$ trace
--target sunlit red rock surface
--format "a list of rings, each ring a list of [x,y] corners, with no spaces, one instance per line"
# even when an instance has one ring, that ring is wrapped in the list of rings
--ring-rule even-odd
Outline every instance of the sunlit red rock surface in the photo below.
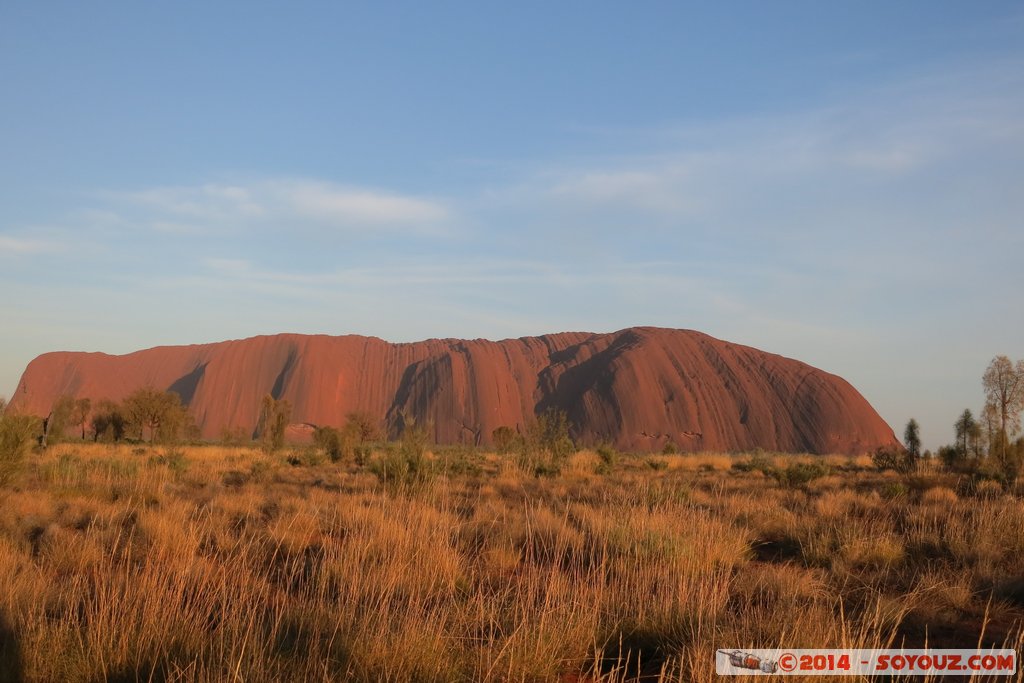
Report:
[[[60,352],[43,354],[29,364],[10,403],[13,409],[45,416],[59,394],[119,400],[138,387],[147,385],[180,393],[206,438],[218,438],[225,426],[253,431],[262,397],[268,393],[293,403],[293,423],[340,426],[349,412],[360,411],[376,417],[393,432],[403,411],[432,422],[438,443],[489,443],[492,431],[501,425],[521,429],[535,414],[551,406],[566,411],[581,443],[611,442],[620,449],[656,450],[671,439],[681,450],[745,450],[759,447],[770,450],[822,453],[860,453],[895,442],[893,431],[846,380],[792,359],[727,342],[694,331],[653,328],[632,328],[608,334],[564,333],[499,341],[447,339],[395,344],[368,337],[283,334],[210,344],[154,348],[116,357],[100,353]]]

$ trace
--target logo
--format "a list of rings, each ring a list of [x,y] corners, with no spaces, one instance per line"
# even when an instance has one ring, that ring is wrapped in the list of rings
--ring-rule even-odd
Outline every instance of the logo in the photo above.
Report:
[[[778,664],[775,660],[771,660],[738,650],[726,651],[728,650],[718,650],[718,652],[727,656],[730,664],[735,667],[742,669],[746,669],[771,674],[776,673],[778,669]]]

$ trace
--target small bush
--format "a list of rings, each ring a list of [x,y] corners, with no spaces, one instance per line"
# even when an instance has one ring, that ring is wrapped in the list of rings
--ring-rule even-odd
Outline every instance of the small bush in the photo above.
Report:
[[[436,474],[433,464],[424,456],[416,456],[401,450],[395,451],[387,451],[379,458],[371,463],[371,471],[388,490],[394,493],[416,491],[433,479]]]
[[[569,434],[570,428],[566,415],[563,411],[548,410],[537,417],[537,421],[530,425],[524,438],[519,441],[519,463],[525,470],[531,471],[537,476],[554,476],[558,474],[568,458],[575,450],[575,446]]]
[[[493,444],[498,454],[506,454],[510,453],[515,449],[520,438],[519,434],[511,428],[507,426],[500,426],[493,430],[491,435]]]
[[[955,472],[963,471],[966,460],[965,456],[958,447],[948,446],[942,446],[937,450],[937,455],[943,467],[946,471]]]
[[[18,474],[23,467],[24,459],[31,448],[33,440],[39,430],[38,418],[27,416],[8,414],[4,412],[5,405],[0,404],[0,487],[9,484]]]
[[[478,476],[483,472],[479,455],[474,448],[467,446],[456,446],[445,449],[441,454],[439,466],[448,477],[463,476]]]
[[[661,458],[649,457],[646,461],[647,466],[653,470],[658,471],[666,470],[669,464],[667,460]]]
[[[342,460],[345,455],[345,451],[342,434],[338,429],[327,426],[314,428],[313,441],[315,447],[323,451],[332,462],[336,463]]]
[[[322,451],[314,447],[308,447],[300,450],[300,455],[307,466],[319,466],[324,464],[327,460],[328,456]]]
[[[161,454],[152,456],[149,461],[150,465],[165,466],[172,472],[179,475],[188,470],[188,461],[185,455],[181,450],[175,449],[170,449]]]
[[[733,463],[731,467],[737,471],[746,472],[759,471],[767,475],[774,471],[774,466],[771,460],[767,457],[761,454],[756,454],[747,460],[740,460]]]
[[[1002,485],[1005,491],[1012,489],[1024,468],[1024,437],[1011,444],[1007,444],[1000,453],[991,455],[989,459],[993,462],[988,467],[993,470],[996,478]]]
[[[262,482],[266,480],[270,470],[270,464],[265,460],[255,460],[250,466],[250,480],[257,482]]]
[[[413,492],[422,488],[437,475],[435,466],[426,456],[426,449],[429,438],[429,431],[426,425],[419,425],[410,417],[405,417],[402,439],[397,450],[387,450],[382,457],[372,463],[371,469],[381,483],[393,493],[404,492]]]
[[[600,463],[596,469],[598,474],[607,474],[612,471],[619,460],[619,454],[612,445],[602,445],[597,448],[597,454],[600,459]]]
[[[906,496],[908,492],[907,486],[901,482],[895,481],[891,481],[882,486],[878,493],[886,500],[892,500]]]
[[[245,485],[250,480],[250,475],[239,470],[229,470],[222,475],[222,483],[225,488],[229,488],[238,489]]]
[[[360,444],[353,447],[353,454],[354,460],[357,466],[364,467],[369,460],[373,450],[371,445],[367,444]]]
[[[535,477],[541,478],[542,477],[548,478],[557,477],[561,472],[561,466],[548,462],[539,462],[534,467],[533,473]]]
[[[915,463],[914,458],[894,447],[879,447],[872,455],[872,461],[875,467],[880,471],[891,470],[903,473],[907,473],[911,471]]]
[[[799,487],[829,474],[830,470],[827,464],[820,462],[797,462],[789,465],[784,469],[774,468],[769,473],[780,485],[791,488]]]
[[[240,447],[249,441],[249,437],[242,427],[234,427],[226,426],[222,429],[220,441],[222,445],[232,447]]]

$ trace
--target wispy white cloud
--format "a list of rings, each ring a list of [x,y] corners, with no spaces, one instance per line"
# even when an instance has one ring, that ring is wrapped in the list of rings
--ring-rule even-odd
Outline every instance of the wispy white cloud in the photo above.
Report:
[[[905,147],[903,148],[896,147],[880,149],[853,149],[844,159],[850,166],[886,172],[897,172],[910,170],[921,163],[922,156],[919,151]]]
[[[11,235],[4,235],[0,234],[0,257],[7,256],[17,256],[50,252],[58,251],[63,248],[61,244],[57,242],[45,239],[18,237]]]
[[[327,221],[338,221],[342,223],[393,224],[416,225],[435,225],[449,218],[451,213],[445,205],[435,201],[378,191],[340,187],[326,183],[304,182],[284,182],[271,185],[273,192],[290,205],[300,214]]]
[[[838,210],[849,208],[842,201],[866,206],[860,189],[869,182],[901,190],[906,182],[935,180],[925,176],[940,169],[946,178],[977,157],[987,164],[1000,158],[1020,160],[1024,152],[1024,70],[1019,62],[983,65],[940,73],[931,72],[847,93],[813,109],[719,121],[679,124],[658,129],[606,131],[599,136],[610,146],[627,145],[627,150],[603,160],[549,163],[511,187],[494,189],[485,199],[499,206],[532,201],[550,211],[592,212],[596,225],[611,217],[621,224],[623,216],[609,210],[634,211],[637,218],[676,221],[699,219],[718,233],[727,227],[744,233],[760,221],[748,221],[747,229],[738,225],[747,211],[755,218],[762,206],[769,209],[771,222],[799,223],[784,203],[802,198],[805,206],[813,205],[824,189],[839,201]]]
[[[203,185],[149,188],[136,191],[103,193],[100,198],[109,204],[104,210],[128,221],[145,224],[159,231],[176,233],[238,231],[287,228],[292,231],[300,231],[305,228],[349,234],[375,232],[438,234],[448,229],[453,213],[449,206],[441,200],[408,195],[386,190],[354,187],[316,180],[272,179],[243,184],[225,184],[209,183]]]
[[[612,205],[628,206],[647,212],[682,214],[692,210],[699,202],[688,193],[681,191],[691,179],[688,167],[681,163],[668,163],[655,168],[636,168],[620,170],[585,170],[555,179],[549,193],[550,197],[596,207]]]
[[[254,198],[251,191],[244,187],[214,184],[205,184],[196,186],[160,187],[128,192],[105,193],[105,197],[114,201],[115,211],[118,204],[145,208],[159,215],[177,216],[206,221],[220,221],[233,222],[237,220],[257,218],[265,214],[265,209],[261,202]]]

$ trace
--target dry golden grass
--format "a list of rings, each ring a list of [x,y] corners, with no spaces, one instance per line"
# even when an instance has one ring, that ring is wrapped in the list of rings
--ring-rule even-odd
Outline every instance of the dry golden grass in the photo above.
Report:
[[[304,454],[269,455],[245,448],[61,445],[33,458],[20,480],[0,493],[0,641],[0,679],[39,681],[163,680],[182,681],[631,681],[712,681],[716,647],[884,647],[892,644],[970,647],[980,642],[1021,647],[1024,608],[1024,507],[1018,498],[986,488],[958,495],[943,474],[925,474],[904,481],[870,471],[861,459],[828,458],[832,473],[806,484],[784,485],[760,471],[734,470],[742,455],[657,456],[668,466],[650,467],[648,458],[622,457],[610,470],[589,450],[573,456],[558,477],[536,478],[494,454],[431,455],[440,473],[408,491],[383,486],[367,468]],[[775,468],[808,461],[808,457],[769,457]]]

